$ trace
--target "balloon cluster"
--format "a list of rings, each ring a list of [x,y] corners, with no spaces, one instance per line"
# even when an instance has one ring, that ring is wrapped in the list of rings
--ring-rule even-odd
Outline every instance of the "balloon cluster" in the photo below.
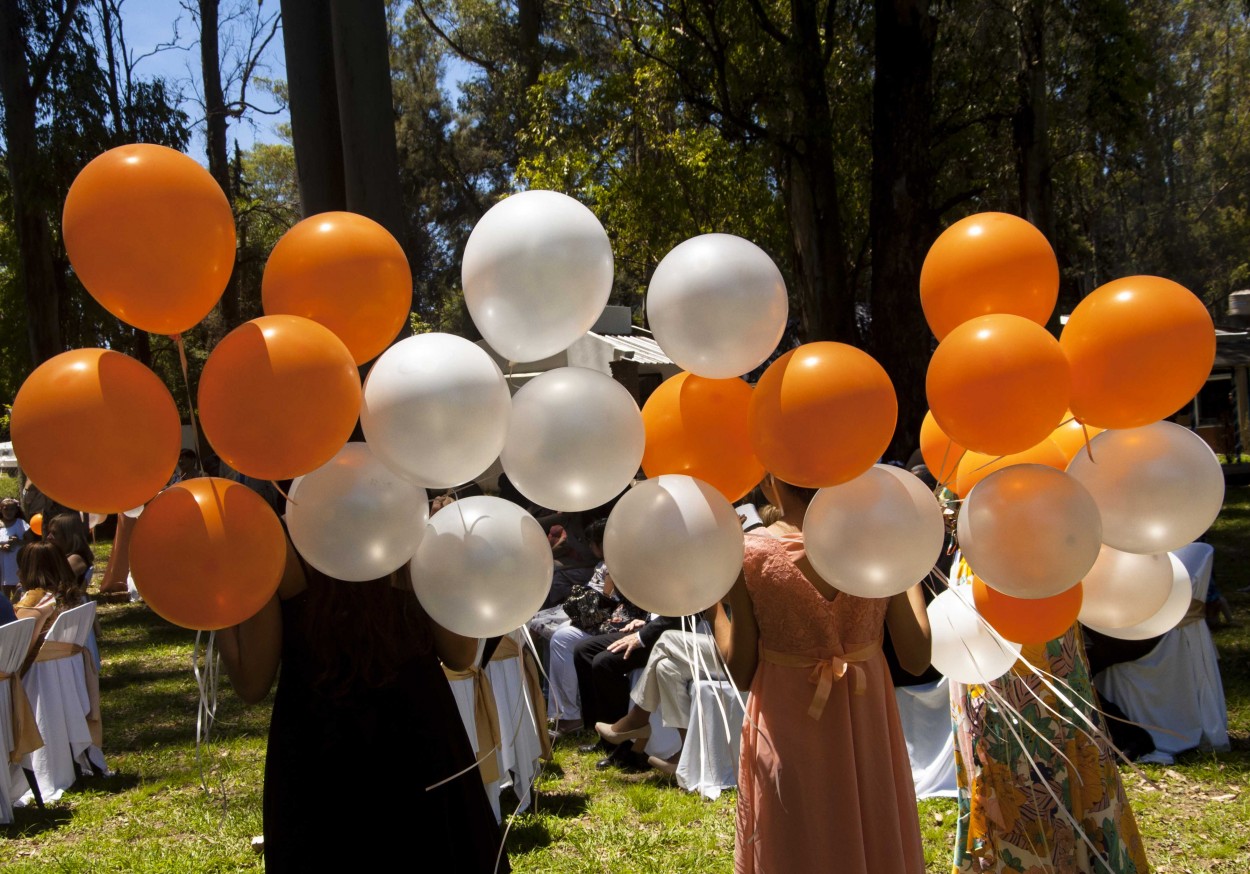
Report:
[[[1057,341],[1044,328],[1057,300],[1059,274],[1054,254],[1045,238],[1024,219],[988,212],[957,222],[936,240],[923,265],[919,292],[926,319],[940,342],[928,368],[926,387],[930,408],[921,431],[921,453],[937,480],[963,500],[957,523],[958,542],[973,576],[971,587],[942,595],[930,606],[935,665],[957,680],[982,683],[1007,671],[1020,644],[1041,643],[1056,637],[1078,620],[1110,636],[1141,637],[1146,629],[1161,633],[1181,619],[1174,606],[1189,579],[1172,552],[1200,536],[1216,518],[1223,500],[1223,475],[1214,453],[1197,434],[1163,419],[1188,402],[1204,384],[1214,359],[1215,332],[1204,304],[1185,287],[1153,275],[1122,278],[1097,288],[1075,308]]]

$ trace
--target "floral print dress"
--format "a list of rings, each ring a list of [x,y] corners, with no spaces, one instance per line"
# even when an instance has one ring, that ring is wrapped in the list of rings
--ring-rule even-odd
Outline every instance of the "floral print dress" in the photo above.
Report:
[[[1138,831],[1100,715],[1086,702],[1096,702],[1078,625],[1061,637],[1039,646],[1026,646],[1021,658],[1067,683],[1071,694],[1052,680],[1070,701],[1066,705],[1039,675],[1019,661],[1011,672],[988,686],[951,683],[959,799],[959,817],[954,852],[954,872],[1009,872],[1021,874],[1059,874],[1063,872],[1110,872],[1114,874],[1146,874],[1149,870]],[[1096,734],[1077,714],[1075,708],[1100,727]],[[1015,709],[1023,719],[1014,721],[1000,701]]]

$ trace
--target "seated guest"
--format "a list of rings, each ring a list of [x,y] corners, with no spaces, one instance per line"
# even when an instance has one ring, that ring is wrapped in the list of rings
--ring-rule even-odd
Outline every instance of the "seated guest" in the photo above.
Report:
[[[89,543],[87,527],[78,513],[63,513],[49,518],[45,516],[44,539],[59,546],[68,562],[76,583],[85,591],[92,579],[94,556]]]
[[[684,745],[691,712],[692,694],[691,683],[697,676],[714,679],[724,678],[714,640],[710,634],[671,630],[663,632],[652,649],[645,667],[631,694],[633,704],[625,715],[612,724],[600,722],[595,725],[596,731],[607,743],[618,744],[650,737],[650,715],[659,709],[663,725],[677,729]],[[648,756],[650,766],[670,775],[676,773],[680,751],[669,759]]]
[[[556,716],[556,737],[581,729],[583,724],[578,683],[572,660],[574,647],[581,641],[595,635],[634,631],[646,624],[647,613],[636,607],[616,589],[605,563],[600,560],[588,585],[572,587],[572,593],[561,608],[566,620],[551,636],[548,674],[550,697],[549,712]],[[589,526],[586,533],[595,554],[602,559],[602,542],[606,521],[601,519]]]
[[[13,498],[5,498],[0,503],[0,584],[5,600],[10,601],[15,598],[18,590],[18,578],[17,555],[30,527],[22,517],[19,502]]]
[[[20,672],[25,673],[33,662],[48,630],[62,612],[86,602],[85,591],[77,585],[65,555],[59,546],[49,540],[26,545],[19,557],[19,574],[24,594],[14,609],[18,619],[35,618],[36,624],[30,650]]]
[[[652,613],[650,620],[634,630],[613,632],[589,637],[578,642],[573,649],[573,664],[577,675],[582,717],[587,724],[613,724],[627,712],[630,699],[629,673],[636,669],[644,668],[657,641],[664,632],[680,629],[681,617],[662,617]],[[601,739],[598,743],[589,745],[585,751],[600,749],[608,754],[596,765],[601,769],[614,766],[636,769],[645,768],[633,751],[632,740],[617,744]]]

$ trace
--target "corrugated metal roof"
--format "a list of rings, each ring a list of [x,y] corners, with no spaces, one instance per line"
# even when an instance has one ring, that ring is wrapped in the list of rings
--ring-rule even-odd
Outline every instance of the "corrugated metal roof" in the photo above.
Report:
[[[1250,338],[1245,331],[1229,331],[1221,329],[1216,329],[1217,348],[1214,365],[1218,367],[1231,367],[1250,364]]]
[[[626,358],[647,364],[669,364],[673,363],[662,351],[654,339],[648,337],[636,335],[608,335],[588,332],[588,334],[607,343],[617,350],[623,353]]]

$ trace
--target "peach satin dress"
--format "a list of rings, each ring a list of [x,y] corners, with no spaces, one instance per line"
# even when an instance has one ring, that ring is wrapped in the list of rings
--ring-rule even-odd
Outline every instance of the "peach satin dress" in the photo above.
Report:
[[[910,764],[887,665],[880,647],[888,601],[839,594],[831,603],[820,595],[795,564],[804,555],[801,534],[783,538],[747,536],[743,571],[759,628],[761,656],[752,683],[742,738],[735,852],[735,874],[799,874],[803,872],[836,872],[840,874],[924,874],[924,861]]]

